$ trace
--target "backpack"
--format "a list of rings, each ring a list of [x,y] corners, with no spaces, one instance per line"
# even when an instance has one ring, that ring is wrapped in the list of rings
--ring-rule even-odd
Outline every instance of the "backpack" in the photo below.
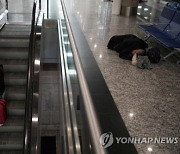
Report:
[[[160,54],[160,50],[158,48],[154,47],[149,49],[148,48],[147,55],[151,63],[159,63],[161,58]]]
[[[6,99],[0,99],[0,126],[4,125],[5,121],[6,123],[7,116],[7,112],[6,103],[7,103]]]
[[[148,57],[147,56],[143,56],[139,55],[137,59],[137,67],[141,69],[152,69],[150,61]]]

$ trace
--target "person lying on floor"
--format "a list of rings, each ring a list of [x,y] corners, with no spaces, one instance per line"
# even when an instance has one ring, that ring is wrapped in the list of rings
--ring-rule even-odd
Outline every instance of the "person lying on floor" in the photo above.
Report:
[[[114,36],[109,40],[108,45],[107,44],[108,49],[114,50],[119,53],[119,57],[124,59],[127,60],[133,60],[137,59],[138,54],[139,55],[143,55],[145,52],[146,48],[148,48],[148,44],[143,40],[134,35],[130,34],[126,34],[128,35],[118,35]],[[135,62],[131,63],[134,64],[134,63]]]

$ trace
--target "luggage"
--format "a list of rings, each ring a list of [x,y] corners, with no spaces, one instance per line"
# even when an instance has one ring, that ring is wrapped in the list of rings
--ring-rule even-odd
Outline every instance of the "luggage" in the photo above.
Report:
[[[2,98],[2,96],[5,90],[4,78],[4,74],[3,65],[0,65],[0,98]]]
[[[147,56],[143,56],[139,55],[137,61],[137,67],[141,69],[152,69],[150,61],[148,57]]]
[[[7,116],[7,112],[6,103],[7,103],[6,99],[2,99],[4,98],[0,99],[0,126],[4,125],[4,124],[6,121]]]
[[[159,63],[161,58],[160,54],[160,50],[158,48],[154,47],[153,47],[149,49],[148,48],[147,55],[151,63]]]

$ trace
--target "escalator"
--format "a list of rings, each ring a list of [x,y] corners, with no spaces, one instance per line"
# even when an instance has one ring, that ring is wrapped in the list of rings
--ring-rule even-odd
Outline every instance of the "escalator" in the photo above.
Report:
[[[8,154],[12,153],[14,154],[19,153],[17,154],[23,153],[24,133],[24,121],[25,111],[26,93],[27,83],[28,63],[29,41],[31,27],[27,25],[6,24],[0,32],[0,64],[3,64],[4,68],[5,90],[5,97],[8,101],[7,106],[7,121],[4,126],[0,127],[0,154]]]

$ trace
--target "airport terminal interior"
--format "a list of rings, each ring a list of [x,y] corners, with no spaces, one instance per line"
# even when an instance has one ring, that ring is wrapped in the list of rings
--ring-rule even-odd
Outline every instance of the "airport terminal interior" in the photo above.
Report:
[[[3,66],[4,73],[5,91],[3,96],[7,101],[7,119],[0,127],[0,154],[122,154],[180,154],[180,39],[180,1],[161,0],[50,0],[0,0],[0,62]],[[143,40],[148,44],[148,48],[156,48],[160,50],[161,58],[158,63],[151,63],[151,69],[141,69],[131,63],[131,61],[120,58],[118,52],[107,48],[108,41],[115,35],[127,35],[131,34]],[[166,28],[175,25],[174,29],[167,30],[167,36],[178,34],[175,38],[170,39],[176,43],[174,48],[158,40],[163,40],[161,36],[154,37],[139,25],[152,26],[157,27],[156,35],[160,30],[162,24],[167,24]],[[173,17],[166,23],[158,23],[158,20],[170,18],[170,13],[162,13],[165,8],[173,11]],[[173,20],[177,16],[178,20]]]

